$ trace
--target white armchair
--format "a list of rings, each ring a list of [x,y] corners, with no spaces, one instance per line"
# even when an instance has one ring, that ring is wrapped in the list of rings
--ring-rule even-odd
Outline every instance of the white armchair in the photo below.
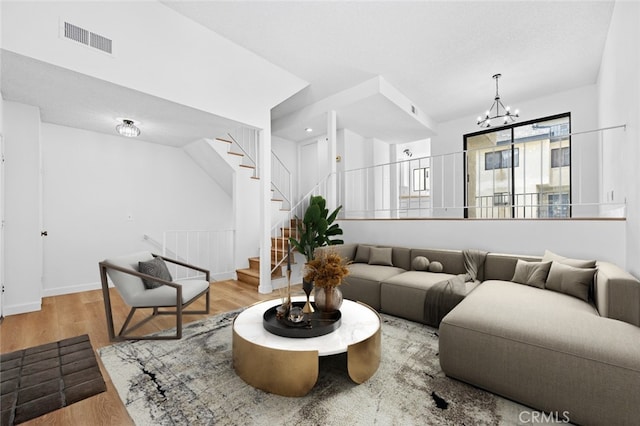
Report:
[[[107,259],[99,263],[108,332],[110,340],[177,339],[182,338],[182,314],[208,314],[210,309],[210,272],[205,269],[148,252],[139,252],[130,255]],[[158,259],[204,273],[204,279],[183,279],[172,281],[170,275],[160,273],[151,275],[139,271],[139,262],[148,262]],[[176,335],[162,336],[135,336],[128,334],[158,315],[176,315]],[[108,277],[112,281],[125,303],[132,308],[117,336],[115,333],[113,315],[108,284]],[[137,309],[148,308],[153,310],[151,315],[134,325],[128,327]],[[183,310],[202,295],[206,296],[206,309],[199,311],[189,311]],[[167,310],[159,308],[173,308]]]

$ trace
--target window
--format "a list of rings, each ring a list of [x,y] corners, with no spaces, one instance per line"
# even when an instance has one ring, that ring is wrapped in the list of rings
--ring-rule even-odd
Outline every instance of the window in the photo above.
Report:
[[[417,168],[413,170],[413,191],[423,191],[427,190],[428,186],[427,182],[429,174],[427,168]]]
[[[569,147],[563,147],[561,148],[555,148],[551,150],[551,167],[554,168],[569,166],[570,164],[570,151]]]
[[[488,129],[470,134],[464,135],[464,197],[465,203],[464,218],[524,218],[571,217],[571,115],[567,113],[506,126],[496,129]]]
[[[485,170],[490,170],[506,168],[515,167],[519,167],[519,149],[515,147],[515,154],[514,163],[512,166],[511,157],[511,149],[507,149],[498,151],[490,152],[485,153]]]

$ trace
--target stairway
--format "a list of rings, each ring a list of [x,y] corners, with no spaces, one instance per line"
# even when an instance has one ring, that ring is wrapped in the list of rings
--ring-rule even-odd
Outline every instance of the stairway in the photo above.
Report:
[[[281,236],[277,238],[271,238],[271,268],[273,271],[271,275],[272,280],[285,277],[285,273],[287,262],[287,249],[288,237],[297,237],[297,223],[296,219],[292,219],[289,227],[280,229]],[[254,286],[258,287],[260,283],[260,261],[259,257],[253,257],[249,259],[249,268],[241,269],[236,270],[238,281],[244,282]],[[296,263],[294,253],[295,249],[292,248],[291,261],[292,265]],[[279,266],[275,269],[276,264],[281,261]]]

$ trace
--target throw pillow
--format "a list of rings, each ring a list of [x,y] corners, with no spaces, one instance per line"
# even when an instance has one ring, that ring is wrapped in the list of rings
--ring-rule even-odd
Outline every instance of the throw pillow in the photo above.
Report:
[[[595,268],[579,268],[564,264],[553,260],[546,283],[547,289],[559,292],[576,297],[588,302],[589,298],[589,293],[596,270]]]
[[[530,262],[519,259],[518,258],[513,278],[510,281],[543,289],[552,263],[551,261],[545,262]]]
[[[368,263],[372,265],[376,265],[393,266],[392,259],[392,248],[386,248],[370,247],[370,254]]]
[[[159,257],[155,257],[155,258],[149,261],[143,262],[139,262],[138,267],[139,272],[159,278],[166,281],[172,281],[172,277],[163,259]],[[163,285],[163,284],[157,281],[143,278],[143,283],[147,289],[152,289],[157,288]]]
[[[427,271],[429,265],[429,261],[426,257],[422,256],[417,256],[413,259],[412,264],[412,268],[417,271]]]
[[[567,265],[578,268],[596,268],[596,261],[592,260],[572,259],[561,256],[546,249],[542,261],[555,261],[559,263]]]
[[[437,261],[434,261],[429,263],[428,270],[430,272],[439,273],[443,272],[443,265],[442,263]]]
[[[371,246],[363,245],[358,245],[356,252],[355,258],[354,259],[354,263],[369,263],[370,251]]]

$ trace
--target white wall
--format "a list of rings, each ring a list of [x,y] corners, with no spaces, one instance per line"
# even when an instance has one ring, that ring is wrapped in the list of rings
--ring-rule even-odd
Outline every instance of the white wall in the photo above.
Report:
[[[438,124],[438,135],[432,138],[431,150],[434,160],[432,187],[433,202],[437,210],[436,215],[447,217],[462,217],[464,203],[463,158],[461,154],[445,155],[463,151],[463,135],[481,130],[476,123],[477,116],[469,116]],[[572,132],[580,132],[598,128],[597,111],[597,89],[594,84],[532,100],[510,100],[512,107],[517,106],[521,112],[520,122],[570,112],[571,116]],[[572,169],[573,203],[594,203],[599,199],[598,183],[599,179],[598,133],[572,137]],[[586,215],[583,208],[582,215]]]
[[[11,1],[2,3],[2,48],[27,56],[185,105],[262,128],[264,117],[272,108],[308,84],[299,78],[155,1],[28,2]],[[59,37],[60,19],[113,39],[114,56],[108,55],[77,43]]]
[[[142,250],[159,252],[159,248],[144,240],[145,234],[162,243],[163,231],[181,229],[228,229],[233,225],[231,198],[181,149],[51,124],[43,123],[41,127],[42,153],[44,171],[43,194],[43,217],[48,236],[44,240],[44,265],[43,296],[79,291],[100,286],[97,263],[105,258]]]
[[[612,262],[625,269],[625,222],[621,220],[596,220],[592,221],[560,220],[452,220],[426,220],[355,221],[344,220],[339,223],[344,232],[345,243],[364,243],[401,246],[415,248],[470,249],[478,249],[494,252],[543,256],[545,248],[567,257],[590,258]]]
[[[37,108],[21,104],[4,101],[3,110],[3,129],[5,145],[5,175],[6,179],[5,192],[5,214],[6,221],[5,244],[5,272],[4,315],[39,310],[41,305],[41,280],[42,264],[40,228],[40,179],[39,175],[40,159],[40,114]]]
[[[627,124],[626,131],[610,137],[604,136],[602,142],[603,153],[608,166],[603,169],[603,183],[602,190],[605,195],[613,189],[614,197],[626,197],[627,206],[626,237],[626,256],[628,269],[636,276],[640,276],[640,184],[640,173],[638,165],[640,161],[640,58],[640,4],[636,2],[626,2],[616,1],[603,56],[598,80],[599,114],[599,125],[604,127],[621,124]]]

